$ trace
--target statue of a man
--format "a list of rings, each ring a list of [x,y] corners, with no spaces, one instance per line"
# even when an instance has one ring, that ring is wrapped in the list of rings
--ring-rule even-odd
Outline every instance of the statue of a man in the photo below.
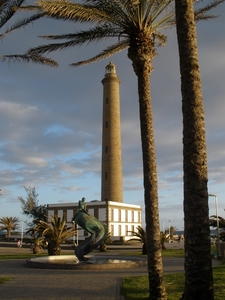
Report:
[[[79,210],[85,212],[87,215],[88,213],[86,210],[86,206],[85,199],[83,196],[82,200],[79,200]]]

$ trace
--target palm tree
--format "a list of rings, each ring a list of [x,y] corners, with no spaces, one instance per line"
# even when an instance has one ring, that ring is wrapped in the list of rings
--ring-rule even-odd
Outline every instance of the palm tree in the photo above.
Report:
[[[146,231],[140,226],[138,226],[137,229],[137,231],[128,231],[129,234],[130,232],[132,236],[135,236],[133,237],[126,242],[127,243],[132,242],[130,241],[134,241],[141,242],[142,244],[142,255],[147,254],[147,244]]]
[[[165,242],[169,241],[170,237],[169,239],[169,234],[165,232],[160,232],[161,242],[161,246],[163,250],[166,250],[165,243]]]
[[[163,281],[163,274],[158,206],[158,194],[156,160],[154,138],[153,121],[150,90],[150,78],[149,76],[153,69],[152,62],[156,54],[156,47],[164,45],[167,39],[160,31],[167,27],[175,24],[174,11],[174,0],[87,0],[82,3],[63,1],[37,1],[37,9],[45,12],[46,16],[52,18],[90,24],[94,25],[89,29],[67,34],[45,36],[45,38],[55,40],[66,40],[61,43],[55,43],[34,48],[28,51],[28,55],[39,55],[57,50],[65,49],[76,46],[80,46],[86,43],[97,42],[103,39],[113,39],[114,43],[99,54],[89,59],[72,64],[72,66],[78,66],[88,64],[108,57],[125,49],[128,49],[128,57],[132,62],[133,68],[138,80],[139,109],[141,134],[143,165],[144,190],[146,225],[148,260],[149,287],[150,299],[167,299],[165,288]],[[200,9],[196,11],[196,19],[202,19],[206,18],[205,14],[209,6],[204,9]]]
[[[19,222],[19,218],[15,217],[3,217],[1,218],[0,219],[0,224],[4,224],[2,225],[0,225],[0,229],[6,230],[7,232],[7,237],[8,241],[10,239],[11,231],[11,230],[15,230],[18,229]]]
[[[109,244],[113,243],[113,240],[111,238],[111,233],[109,232],[106,237],[106,238],[103,243],[99,246],[99,251],[102,252],[106,252],[107,250],[107,244]]]
[[[169,235],[169,239],[172,240],[173,240],[174,233],[177,231],[177,227],[173,226],[170,226],[168,230]]]
[[[54,217],[50,217],[50,223],[40,220],[37,221],[37,225],[33,228],[29,229],[33,232],[37,233],[39,237],[44,237],[44,241],[48,246],[48,254],[51,255],[60,255],[61,253],[61,249],[60,244],[64,242],[69,238],[75,235],[77,230],[72,227],[67,227],[66,222],[64,215],[61,219],[58,215],[54,215]]]
[[[12,18],[25,1],[26,0],[0,0],[0,29],[4,28],[5,26]],[[58,64],[52,60],[41,56],[39,55],[30,55],[25,54],[21,55],[0,55],[0,59],[3,61],[11,61],[9,60],[17,61],[30,62],[44,64],[51,66],[57,66]],[[27,18],[21,19],[1,33],[0,34],[0,40],[2,39],[8,34],[17,29],[21,28],[38,19],[44,16],[44,15],[43,11],[42,13],[37,13]]]
[[[185,287],[182,299],[189,300],[196,299],[203,300],[213,300],[213,279],[212,272],[210,236],[208,209],[208,195],[207,182],[208,178],[207,171],[207,162],[205,132],[204,115],[200,70],[198,58],[196,28],[194,19],[193,0],[175,0],[176,19],[177,35],[179,51],[181,80],[182,105],[183,121],[183,161],[184,183],[184,212],[185,228],[184,232],[185,238]],[[214,1],[215,6],[224,1]]]

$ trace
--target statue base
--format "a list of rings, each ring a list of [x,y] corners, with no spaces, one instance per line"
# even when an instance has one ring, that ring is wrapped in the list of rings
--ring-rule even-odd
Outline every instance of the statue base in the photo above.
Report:
[[[125,269],[137,267],[147,265],[147,261],[146,258],[135,257],[113,256],[105,255],[107,256],[95,256],[87,257],[87,261],[79,261],[76,256],[72,255],[61,255],[57,256],[51,256],[31,258],[26,260],[26,265],[31,268],[48,269],[63,269],[90,270]]]

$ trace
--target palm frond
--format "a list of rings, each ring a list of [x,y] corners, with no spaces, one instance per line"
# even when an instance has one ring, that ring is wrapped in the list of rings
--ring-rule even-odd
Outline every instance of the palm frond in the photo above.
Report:
[[[7,29],[4,33],[0,34],[0,39],[2,38],[13,31],[17,29],[19,29],[23,27],[24,27],[30,23],[34,22],[34,21],[39,19],[45,15],[44,13],[38,13],[40,14],[36,14],[30,17],[22,19],[13,24],[10,28]]]
[[[93,5],[89,5],[79,4],[73,2],[67,1],[62,1],[58,0],[60,1],[37,1],[37,4],[49,17],[64,20],[69,20],[83,22],[92,22],[99,23],[107,21],[108,17],[104,11],[99,9],[96,9]]]
[[[212,215],[209,220],[209,225],[213,227],[217,227],[217,217],[216,215]],[[219,216],[218,217],[219,227],[225,229],[225,219]]]
[[[195,9],[194,13],[196,21],[212,19],[217,17],[217,15],[207,14],[210,11],[214,8],[218,6],[220,4],[224,2],[225,0],[213,0],[212,2],[205,6],[201,8],[197,9]]]
[[[70,39],[77,42],[78,47],[84,43],[86,43],[97,42],[103,38],[114,37],[122,36],[121,35],[121,30],[122,29],[105,25],[104,25],[102,26],[97,26],[86,31],[82,31],[68,34],[56,35],[41,36],[42,38],[51,39]]]
[[[42,36],[43,38],[56,40],[54,39],[69,39],[71,40],[67,42],[48,44],[49,45],[44,45],[29,49],[27,53],[28,54],[35,54],[39,55],[45,53],[49,53],[53,51],[67,49],[75,46],[79,46],[85,43],[97,42],[103,38],[112,37],[118,37],[121,31],[117,28],[113,28],[106,26],[95,26],[97,27],[91,29],[87,31],[83,31],[72,34],[67,34],[52,36]]]
[[[4,26],[8,21],[8,20],[12,18],[12,17],[16,12],[15,7],[21,6],[22,4],[25,0],[8,0],[3,2],[0,8],[0,28]]]
[[[33,62],[33,63],[45,65],[53,67],[58,67],[58,63],[51,59],[38,55],[29,55],[25,54],[23,55],[2,55],[0,56],[0,60],[4,62],[10,62],[8,63],[15,62],[27,62],[25,63]]]
[[[77,67],[83,65],[89,64],[95,62],[96,62],[109,57],[129,47],[129,39],[125,39],[125,40],[119,42],[109,47],[104,50],[99,54],[89,59],[82,61],[78,61],[80,62],[70,64],[70,66]]]

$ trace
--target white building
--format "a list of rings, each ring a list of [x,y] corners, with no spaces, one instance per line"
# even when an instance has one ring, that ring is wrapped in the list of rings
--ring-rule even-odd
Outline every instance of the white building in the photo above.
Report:
[[[86,202],[87,209],[88,213],[94,216],[106,224],[107,227],[113,240],[120,240],[124,241],[128,240],[131,236],[130,231],[136,231],[136,227],[141,225],[141,213],[142,209],[141,206],[109,201],[99,201],[95,200],[90,202]],[[76,203],[52,204],[47,204],[48,215],[53,216],[57,214],[59,217],[66,216],[67,226],[72,226],[72,218],[76,213],[78,209],[78,202]],[[88,233],[82,229],[79,229],[78,236],[79,234],[79,240],[83,240],[87,237]]]

